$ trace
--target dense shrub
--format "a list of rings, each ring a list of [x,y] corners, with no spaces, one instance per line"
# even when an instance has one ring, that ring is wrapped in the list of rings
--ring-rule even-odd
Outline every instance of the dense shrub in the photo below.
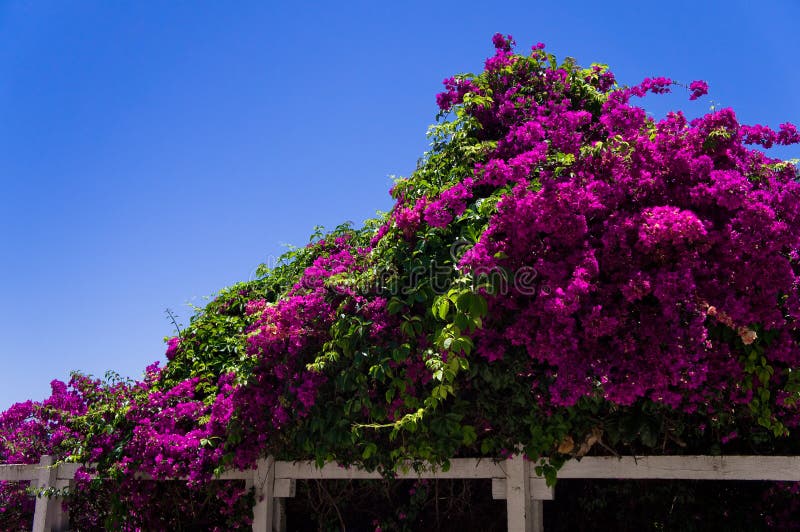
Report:
[[[449,77],[437,101],[441,112],[430,132],[431,148],[410,178],[397,181],[391,192],[396,202],[391,212],[356,229],[346,226],[315,235],[307,247],[290,252],[274,270],[260,269],[260,278],[225,289],[168,344],[166,367],[150,366],[142,382],[98,381],[77,375],[68,386],[54,381],[51,399],[14,406],[0,418],[0,461],[34,463],[42,453],[97,465],[98,473],[116,484],[82,480],[76,500],[88,528],[106,523],[118,528],[174,526],[155,501],[171,493],[183,501],[176,511],[190,521],[211,504],[218,508],[206,528],[246,526],[249,518],[240,485],[206,482],[227,467],[249,468],[265,453],[286,459],[312,459],[390,470],[403,460],[441,462],[459,456],[503,457],[520,448],[551,480],[563,460],[591,452],[698,453],[796,453],[800,378],[798,264],[800,245],[800,186],[796,167],[748,146],[797,145],[800,135],[791,123],[777,130],[739,124],[732,109],[718,109],[691,121],[678,111],[655,121],[633,99],[684,87],[693,100],[709,90],[702,80],[683,86],[666,78],[647,79],[634,87],[620,87],[604,64],[581,68],[568,58],[560,64],[538,44],[528,55],[514,54],[510,36],[494,36],[496,51],[481,74]],[[3,487],[0,496],[16,501],[0,508],[0,522],[15,524],[23,495],[18,488]],[[158,479],[185,475],[189,483],[153,491],[132,480],[137,471]]]

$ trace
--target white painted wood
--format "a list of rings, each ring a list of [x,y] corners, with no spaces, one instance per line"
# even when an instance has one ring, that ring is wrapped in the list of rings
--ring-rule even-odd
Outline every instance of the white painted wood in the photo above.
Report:
[[[559,478],[681,479],[702,480],[741,480],[800,481],[800,456],[722,456],[689,455],[685,456],[657,456],[587,457],[567,462],[558,474]],[[452,468],[446,472],[429,469],[419,473],[412,471],[398,472],[397,478],[404,479],[429,478],[503,478],[504,474],[501,466],[488,459],[474,459],[464,458],[451,460]],[[343,469],[335,464],[327,464],[320,470],[311,462],[276,462],[276,476],[283,478],[310,479],[378,479],[383,477],[377,472],[368,473],[354,468]],[[31,481],[39,478],[39,464],[0,464],[0,481]],[[72,480],[80,464],[69,463],[58,466],[57,480]],[[250,479],[254,472],[250,470],[230,470],[221,474],[219,480]]]
[[[227,470],[221,473],[218,477],[214,477],[215,480],[247,480],[253,478],[254,470],[237,470],[233,469],[231,470]]]
[[[531,499],[535,500],[554,500],[554,487],[548,487],[545,480],[540,477],[532,476],[530,482]],[[503,478],[492,478],[492,497],[496,500],[503,500],[506,496],[506,480]]]
[[[505,500],[506,496],[506,483],[505,478],[493,478],[491,487],[492,493],[492,498],[495,500]]]
[[[49,506],[55,503],[55,499],[44,495],[38,495],[36,499],[32,529],[33,532],[42,532],[49,531],[50,525],[48,522]],[[43,454],[38,465],[38,473],[36,487],[39,489],[46,489],[50,487],[54,487],[57,475],[57,469],[52,467],[54,461],[52,456]]]
[[[651,479],[800,481],[800,456],[651,456],[641,457],[626,456],[622,457],[586,457],[568,462],[558,473],[558,479]],[[494,462],[488,459],[453,459],[447,472],[428,466],[417,472],[410,468],[397,472],[396,479],[436,478],[445,479],[492,479],[492,497],[507,500],[509,530],[513,532],[539,532],[542,526],[542,501],[554,499],[553,488],[547,488],[543,478],[536,476],[531,465],[518,456],[504,462]],[[312,462],[276,462],[271,458],[259,460],[257,469],[247,471],[229,470],[220,475],[219,480],[245,479],[247,487],[256,488],[253,531],[285,530],[285,512],[279,499],[295,496],[296,479],[383,479],[379,472],[369,472],[327,464],[320,469]],[[62,488],[72,480],[80,464],[62,464],[56,468],[51,467],[53,459],[44,455],[39,465],[0,464],[0,481],[32,481],[36,486]],[[38,497],[36,503],[33,529],[37,531],[66,529],[68,517],[60,509],[60,502],[56,498]]]
[[[252,527],[253,532],[271,532],[273,524],[274,504],[274,499],[275,461],[273,457],[266,457],[258,460],[254,481],[255,495],[255,502]]]
[[[531,502],[531,512],[532,530],[535,532],[544,532],[543,513],[543,509],[544,505],[542,500],[534,498]]]
[[[63,508],[64,497],[60,496],[52,498],[48,507],[48,512],[47,523],[51,532],[67,532],[69,523],[69,511]],[[53,486],[61,493],[71,485],[72,481],[64,479],[56,479]]]
[[[794,456],[647,456],[643,457],[625,456],[620,458],[614,457],[584,457],[579,461],[568,461],[558,473],[558,479],[589,479],[593,478],[614,479],[675,479],[708,480],[759,480],[782,481],[800,481],[800,457]]]
[[[11,482],[28,481],[36,480],[38,477],[38,465],[20,464],[2,464],[0,467],[0,481],[7,481]]]
[[[520,453],[504,462],[506,475],[507,531],[512,532],[541,532],[541,530],[534,531],[534,522],[532,514],[532,504],[530,488],[530,481],[531,473],[530,464]]]
[[[287,518],[285,508],[285,499],[276,497],[274,503],[273,526],[273,532],[286,532]]]
[[[429,465],[425,470],[417,472],[410,468],[406,471],[400,470],[394,476],[398,479],[418,479],[422,478],[435,479],[480,479],[502,477],[506,476],[501,464],[487,459],[460,458],[450,460],[450,467],[448,471],[442,471]],[[322,468],[318,468],[314,462],[310,461],[300,462],[276,462],[276,478],[313,479],[380,479],[384,478],[378,471],[368,472],[354,467],[348,468],[332,463],[325,464]]]
[[[82,467],[84,464],[74,463],[63,463],[58,466],[57,479],[60,480],[73,480],[78,469]],[[96,467],[96,464],[91,464],[90,467]]]
[[[213,476],[211,480],[220,480],[224,481],[233,480],[247,480],[252,478],[254,474],[252,470],[228,470],[221,473],[218,477]],[[134,475],[134,478],[141,480],[153,480],[153,476],[148,473],[139,472]],[[167,479],[161,479],[159,480],[180,481],[185,481],[189,479],[188,475],[187,476],[174,477]]]
[[[554,500],[555,496],[555,492],[554,487],[547,486],[545,479],[536,476],[532,476],[530,482],[530,486],[532,499],[541,501],[548,500]],[[533,468],[531,468],[532,472]]]
[[[274,485],[274,497],[279,498],[293,498],[296,494],[296,480],[289,478],[276,478]]]

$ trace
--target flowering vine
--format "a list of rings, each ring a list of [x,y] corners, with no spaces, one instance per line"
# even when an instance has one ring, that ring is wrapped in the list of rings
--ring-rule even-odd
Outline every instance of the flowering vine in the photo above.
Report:
[[[168,340],[165,368],[151,367],[142,382],[103,382],[76,375],[69,385],[55,382],[50,400],[17,404],[0,416],[0,461],[34,463],[44,453],[93,465],[92,472],[129,488],[103,492],[102,482],[83,479],[80,488],[105,493],[86,515],[129,529],[152,526],[157,502],[135,477],[144,473],[155,479],[187,477],[184,496],[202,498],[212,484],[220,518],[208,527],[246,526],[248,517],[242,486],[209,480],[228,467],[251,468],[262,455],[345,463],[390,470],[403,460],[442,462],[456,456],[504,457],[519,444],[550,478],[561,461],[598,446],[623,450],[709,449],[763,441],[797,450],[800,297],[800,183],[796,166],[753,148],[800,144],[796,126],[741,125],[732,109],[719,109],[691,121],[679,110],[655,121],[635,102],[682,86],[668,78],[649,78],[635,86],[621,87],[604,64],[581,68],[570,59],[559,64],[539,43],[526,55],[515,54],[513,38],[498,34],[483,73],[449,77],[436,99],[441,115],[431,131],[431,148],[413,175],[394,184],[392,212],[357,229],[345,225],[288,254],[278,267],[223,291],[179,336]],[[31,506],[18,487],[0,485],[0,524],[15,523]],[[709,93],[707,83],[693,80],[686,88],[692,101]],[[117,509],[135,501],[145,511],[123,516]]]

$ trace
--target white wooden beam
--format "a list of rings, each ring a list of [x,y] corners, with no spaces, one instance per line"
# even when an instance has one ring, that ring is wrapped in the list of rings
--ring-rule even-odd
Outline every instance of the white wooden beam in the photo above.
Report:
[[[530,486],[531,498],[534,500],[554,500],[554,488],[547,486],[544,478],[533,476],[530,481]],[[503,500],[506,496],[506,478],[492,478],[492,497],[496,500]]]
[[[213,477],[213,480],[247,480],[251,478],[253,474],[253,470],[243,470],[231,469],[223,472],[217,477]]]
[[[279,498],[293,498],[296,494],[296,480],[288,478],[276,478],[274,484],[274,497]]]
[[[575,460],[567,462],[558,472],[558,479],[674,479],[697,480],[758,480],[781,481],[800,481],[800,457],[794,456],[704,456],[654,456],[636,457],[632,456],[614,457],[584,457],[579,461]]]
[[[401,480],[430,479],[480,479],[504,477],[505,475],[501,464],[488,459],[459,458],[450,460],[450,468],[445,472],[435,467],[429,466],[419,472],[414,470],[407,465],[407,471],[398,470],[394,477]],[[384,479],[379,471],[366,472],[355,467],[350,468],[342,467],[334,463],[328,463],[319,469],[313,461],[287,462],[276,462],[276,478],[313,479]]]
[[[75,463],[63,463],[58,466],[57,479],[60,480],[74,480],[75,475],[78,469],[84,466],[83,464]],[[89,467],[96,467],[96,464],[93,464]]]
[[[0,467],[0,481],[7,481],[11,482],[28,481],[36,480],[38,477],[38,465],[22,464],[2,464]]]

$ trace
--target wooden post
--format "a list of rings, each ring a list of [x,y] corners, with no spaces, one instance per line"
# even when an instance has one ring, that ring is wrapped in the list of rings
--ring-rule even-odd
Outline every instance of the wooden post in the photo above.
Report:
[[[274,508],[273,523],[273,532],[286,532],[287,528],[286,527],[287,522],[286,515],[285,502],[285,498],[275,498]]]
[[[537,499],[533,499],[531,504],[532,512],[532,528],[533,532],[544,532],[543,515],[543,500]]]
[[[523,454],[517,454],[505,461],[506,479],[507,525],[508,532],[542,532],[534,529],[533,508],[530,485],[530,463],[524,459]]]
[[[53,498],[49,506],[47,521],[49,528],[51,532],[66,532],[69,528],[69,511],[63,507],[64,497],[60,495]],[[71,488],[73,483],[69,480],[63,479],[56,479],[54,487],[61,492],[61,491],[67,488]]]
[[[254,484],[255,490],[255,504],[253,514],[253,522],[252,526],[253,532],[272,532],[273,521],[274,517],[274,491],[275,469],[275,460],[272,456],[258,460],[255,472]]]
[[[277,478],[277,466],[276,464],[276,475],[273,492],[274,500],[274,509],[273,528],[274,532],[286,532],[287,528],[286,503],[286,499],[295,497],[296,493],[296,483],[295,479],[289,478]]]
[[[49,531],[51,525],[48,521],[48,517],[51,513],[50,506],[57,503],[54,498],[39,494],[36,499],[32,532],[42,532]],[[43,455],[40,460],[36,486],[39,490],[54,487],[57,479],[57,468],[51,467],[53,463],[53,457],[49,455]]]

